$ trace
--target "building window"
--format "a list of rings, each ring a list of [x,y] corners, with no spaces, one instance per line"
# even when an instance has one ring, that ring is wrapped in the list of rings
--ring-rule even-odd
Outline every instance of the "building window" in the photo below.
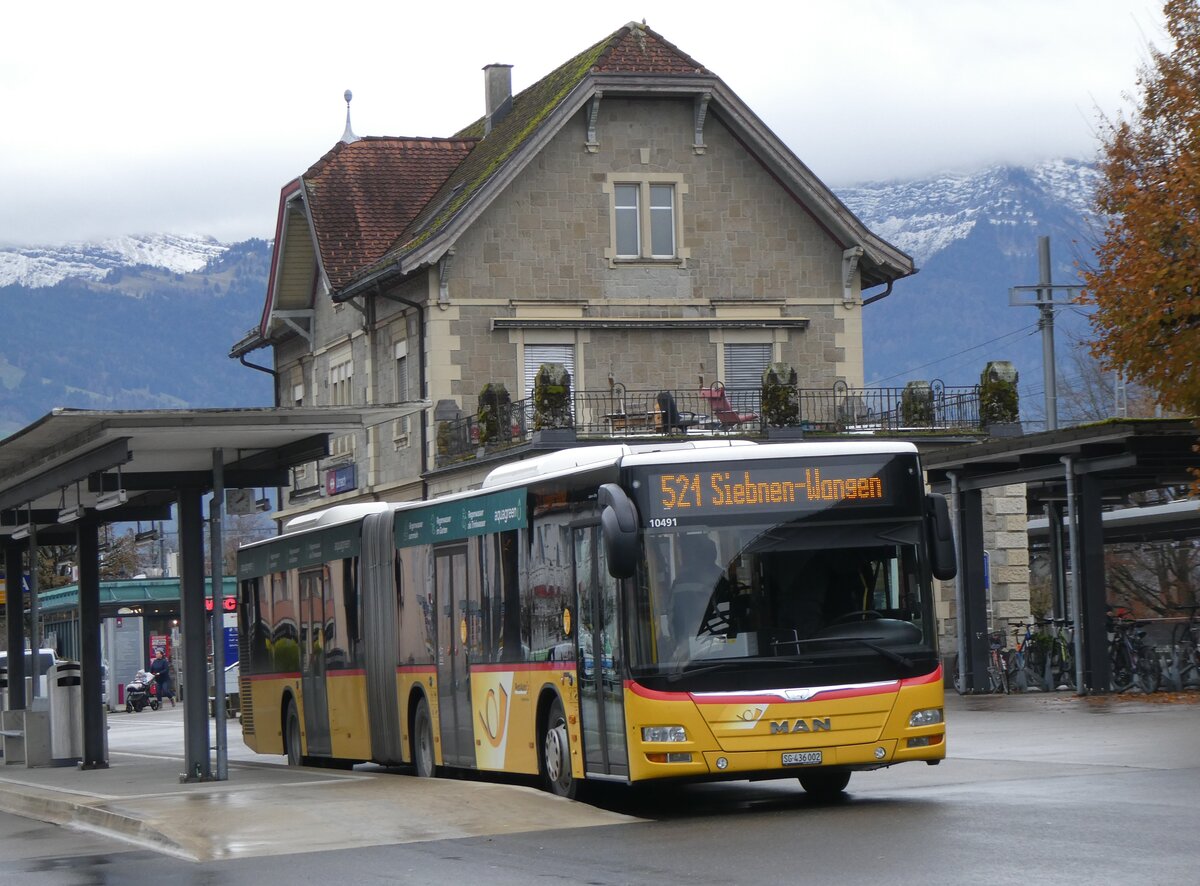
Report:
[[[331,356],[329,366],[329,404],[333,406],[352,406],[353,361],[351,348],[347,347]],[[331,443],[331,456],[354,455],[356,438],[353,433],[332,438]]]
[[[351,387],[353,376],[353,363],[350,351],[348,350],[331,359],[329,371],[330,405],[335,406],[342,406],[351,405],[352,397]]]
[[[673,185],[653,185],[649,186],[650,202],[651,258],[675,258],[675,205],[674,194],[675,190]]]
[[[296,366],[292,374],[292,379],[290,401],[292,406],[299,408],[304,407],[305,387],[302,367]],[[300,488],[308,485],[310,468],[310,462],[293,467],[293,484],[295,488]]]
[[[678,175],[651,174],[643,176],[610,175],[604,189],[611,194],[612,241],[605,255],[612,261],[678,261],[688,258],[688,252],[681,247],[679,199],[687,190]]]
[[[618,258],[638,258],[641,254],[641,249],[639,201],[640,189],[638,185],[630,184],[617,184],[614,189],[614,210],[616,230],[616,250]]]
[[[410,397],[408,358],[408,344],[406,339],[395,343],[394,350],[394,364],[395,381],[394,396],[396,402],[406,402]],[[396,449],[407,446],[410,429],[410,416],[405,416],[394,421],[393,434],[394,443]]]

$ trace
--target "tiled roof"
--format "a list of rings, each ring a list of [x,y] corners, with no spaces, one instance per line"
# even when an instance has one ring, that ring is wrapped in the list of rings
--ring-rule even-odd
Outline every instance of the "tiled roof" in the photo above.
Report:
[[[568,61],[531,86],[514,96],[511,110],[484,138],[485,120],[481,118],[455,135],[460,139],[479,139],[477,146],[429,201],[427,209],[411,222],[392,248],[381,260],[361,269],[361,276],[384,267],[444,227],[462,207],[521,146],[584,78],[593,73],[633,73],[661,75],[706,73],[702,66],[644,25],[630,23]]]
[[[322,263],[334,291],[349,282],[359,270],[381,258],[473,148],[478,140],[466,138],[365,137],[351,143],[339,143],[302,175]]]
[[[594,72],[601,73],[697,74],[707,72],[704,67],[647,27],[630,23],[609,38],[608,47],[594,67]]]

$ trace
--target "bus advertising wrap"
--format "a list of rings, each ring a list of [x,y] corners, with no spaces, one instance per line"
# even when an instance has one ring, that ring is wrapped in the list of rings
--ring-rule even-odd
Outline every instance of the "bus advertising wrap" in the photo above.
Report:
[[[436,543],[523,527],[526,522],[526,489],[516,489],[397,512],[395,527],[395,539],[398,547]]]

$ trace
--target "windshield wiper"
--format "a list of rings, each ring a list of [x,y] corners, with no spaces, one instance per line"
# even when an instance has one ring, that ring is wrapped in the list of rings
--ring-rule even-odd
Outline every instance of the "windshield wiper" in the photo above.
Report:
[[[845,639],[855,642],[872,650],[886,658],[902,666],[907,670],[913,670],[915,666],[913,660],[893,650],[875,643],[863,638],[856,638],[850,637]]]
[[[676,669],[668,674],[668,680],[674,682],[680,679],[685,675],[692,676],[724,669],[754,666],[763,667],[784,664],[812,664],[814,660],[798,656],[780,656],[767,658],[731,658],[714,661],[708,660],[691,660],[682,664]]]
[[[909,670],[914,669],[915,665],[911,659],[889,648],[879,645],[874,641],[884,639],[877,637],[866,638],[850,636],[840,636],[838,637],[817,637],[791,640],[775,641],[774,646],[793,646],[798,649],[803,645],[850,643],[855,643],[868,648],[891,661]]]

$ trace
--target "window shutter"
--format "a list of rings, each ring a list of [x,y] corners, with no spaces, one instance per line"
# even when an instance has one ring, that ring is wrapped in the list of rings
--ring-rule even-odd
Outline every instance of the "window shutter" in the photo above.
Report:
[[[727,390],[731,392],[737,392],[737,397],[732,401],[740,408],[757,409],[761,396],[761,385],[762,375],[771,361],[773,348],[771,344],[725,344],[725,376],[722,380]]]
[[[575,384],[574,345],[568,344],[560,345],[526,345],[524,349],[524,386],[522,399],[527,400],[531,398],[536,374],[541,365],[545,363],[560,363],[565,366],[571,378],[572,389]]]

